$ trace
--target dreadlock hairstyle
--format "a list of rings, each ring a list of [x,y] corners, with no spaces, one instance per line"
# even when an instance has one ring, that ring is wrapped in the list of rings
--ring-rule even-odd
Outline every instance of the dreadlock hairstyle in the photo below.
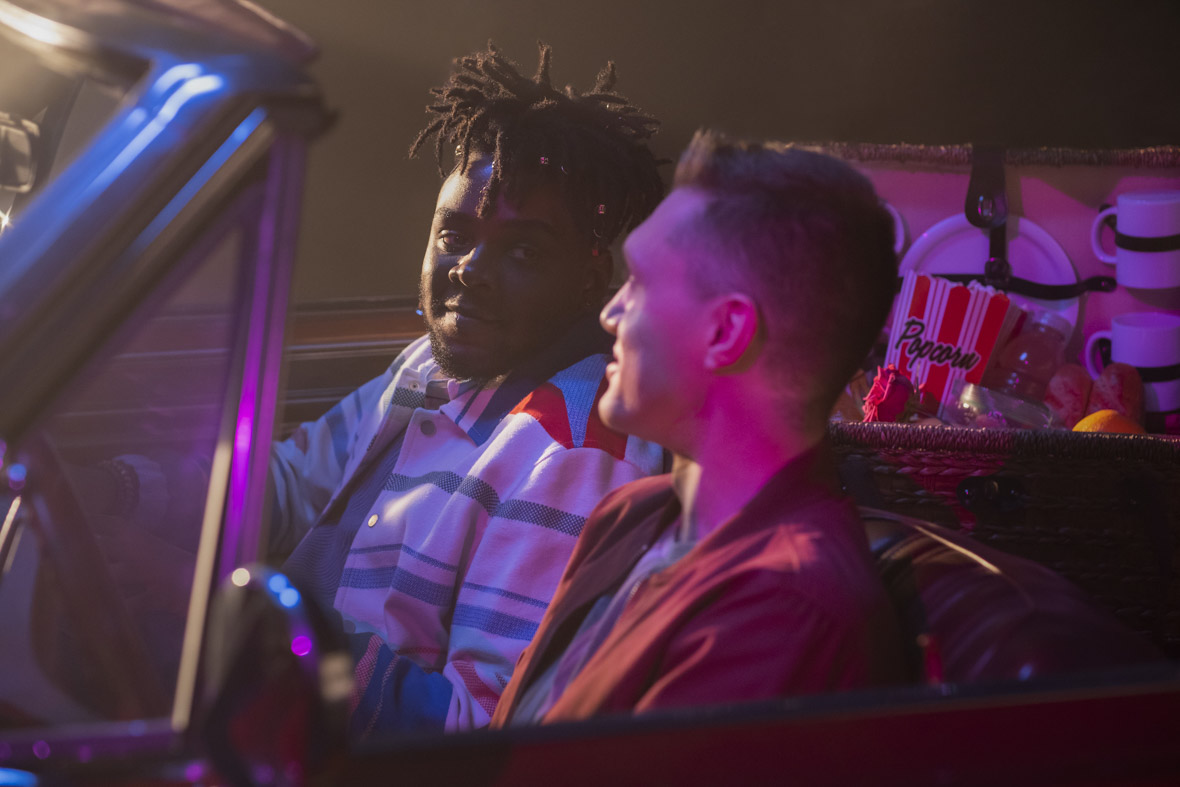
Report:
[[[501,192],[514,205],[541,183],[557,183],[575,225],[595,254],[609,246],[621,233],[638,225],[655,207],[665,191],[656,166],[667,162],[656,160],[647,143],[660,123],[642,112],[614,91],[616,77],[613,61],[600,70],[593,89],[581,94],[568,85],[563,92],[553,87],[550,80],[551,47],[539,42],[539,64],[535,76],[528,78],[490,42],[486,51],[459,58],[446,84],[430,91],[437,100],[426,108],[434,117],[409,147],[412,158],[432,135],[440,174],[444,175],[447,145],[454,145],[455,168],[465,173],[472,159],[491,154],[494,167],[478,204],[479,216],[489,213]]]

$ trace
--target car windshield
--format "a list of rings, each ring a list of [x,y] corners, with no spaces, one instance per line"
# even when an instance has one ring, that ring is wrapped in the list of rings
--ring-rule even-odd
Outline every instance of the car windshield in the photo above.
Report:
[[[23,208],[70,164],[77,155],[115,113],[130,86],[95,69],[79,69],[78,64],[53,59],[47,50],[29,46],[30,42],[0,35],[0,61],[5,65],[0,71],[0,234],[19,221]]]
[[[234,336],[233,313],[239,290],[243,229],[226,232],[162,303],[132,320],[132,328],[110,344],[51,408],[43,426],[21,441],[25,477],[11,478],[5,501],[4,572],[0,581],[0,696],[0,726],[14,727],[167,716],[176,686],[196,558],[213,460],[223,419]]]

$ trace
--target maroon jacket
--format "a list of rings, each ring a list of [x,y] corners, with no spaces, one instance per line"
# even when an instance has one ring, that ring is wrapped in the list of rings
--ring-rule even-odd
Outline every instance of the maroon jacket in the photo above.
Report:
[[[871,561],[864,530],[854,504],[840,493],[831,450],[825,444],[790,461],[745,506],[674,565],[638,586],[606,639],[564,691],[544,721],[578,719],[601,713],[754,700],[888,683],[901,678],[901,648],[894,615]],[[492,720],[493,727],[506,725],[522,690],[562,653],[596,598],[617,588],[643,553],[679,515],[680,505],[667,474],[630,483],[609,494],[589,517],[553,599],[531,644],[524,650]]]

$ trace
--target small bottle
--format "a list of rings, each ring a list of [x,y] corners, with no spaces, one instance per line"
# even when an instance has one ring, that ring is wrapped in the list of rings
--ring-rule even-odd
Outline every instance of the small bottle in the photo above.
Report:
[[[1051,312],[1040,312],[1030,315],[1032,321],[1003,347],[984,383],[987,387],[1034,402],[1042,402],[1049,382],[1057,368],[1063,364],[1065,347],[1072,332],[1072,325],[1061,315]]]

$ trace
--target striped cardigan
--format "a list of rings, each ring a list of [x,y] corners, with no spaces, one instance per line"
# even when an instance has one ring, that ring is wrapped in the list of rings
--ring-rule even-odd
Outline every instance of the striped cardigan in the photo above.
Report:
[[[425,336],[405,350],[384,374],[357,390],[315,423],[303,425],[292,439],[276,446],[272,466],[282,517],[297,528],[334,523],[356,484],[349,483],[403,434],[401,452],[348,550],[334,604],[356,641],[358,692],[351,726],[356,734],[401,729],[470,729],[487,725],[518,656],[536,630],[587,516],[602,496],[622,484],[660,471],[663,459],[660,447],[610,430],[598,419],[596,403],[605,388],[604,371],[609,356],[567,349],[532,366],[547,375],[532,379],[526,368],[495,385],[445,379],[433,359]],[[451,400],[436,410],[421,407],[429,383],[445,385]],[[572,356],[577,361],[549,374]]]

